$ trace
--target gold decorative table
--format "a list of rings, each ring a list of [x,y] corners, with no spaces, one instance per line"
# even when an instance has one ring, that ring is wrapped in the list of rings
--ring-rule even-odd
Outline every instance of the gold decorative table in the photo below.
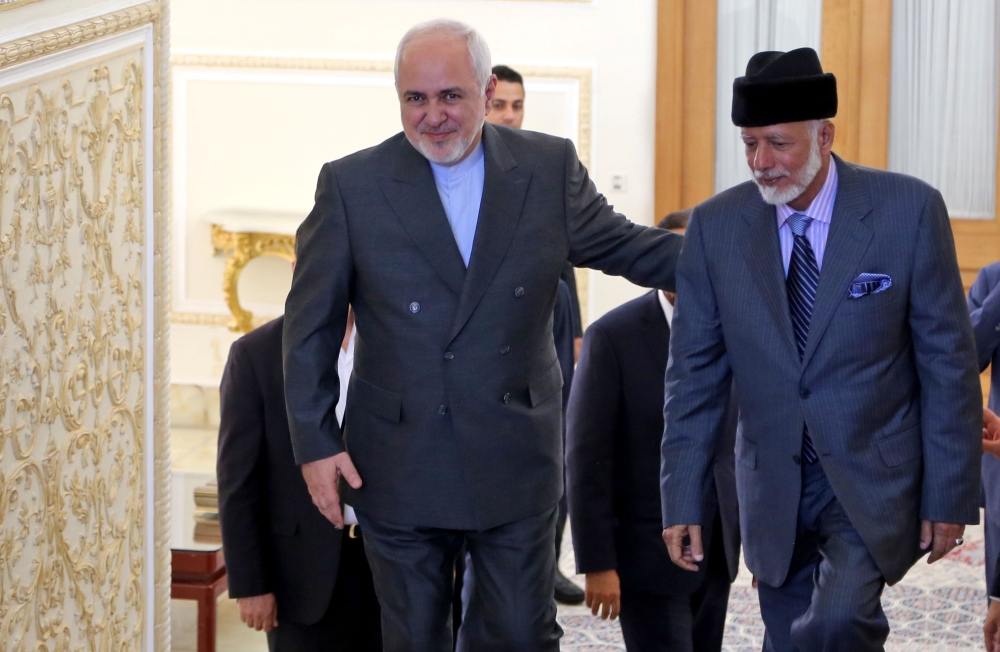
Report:
[[[216,255],[223,254],[227,256],[222,285],[224,297],[232,315],[228,325],[230,330],[238,332],[249,332],[252,328],[252,313],[242,308],[238,295],[238,281],[243,268],[253,259],[262,256],[276,256],[291,261],[295,258],[295,232],[306,213],[301,212],[289,213],[253,211],[237,209],[210,213],[205,218],[211,225],[212,246]]]

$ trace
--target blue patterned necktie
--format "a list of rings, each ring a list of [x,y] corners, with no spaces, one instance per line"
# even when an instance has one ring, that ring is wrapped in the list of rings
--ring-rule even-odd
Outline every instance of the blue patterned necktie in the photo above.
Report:
[[[812,221],[812,217],[799,213],[795,213],[788,217],[786,222],[794,234],[794,243],[786,283],[791,316],[798,352],[801,359],[805,351],[819,276],[819,270],[814,251],[805,234]],[[802,455],[806,462],[812,464],[818,460],[818,456],[806,426],[803,432]]]

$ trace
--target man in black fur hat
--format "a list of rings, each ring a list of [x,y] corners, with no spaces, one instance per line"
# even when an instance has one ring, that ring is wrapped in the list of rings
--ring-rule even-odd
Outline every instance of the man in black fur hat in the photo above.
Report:
[[[823,72],[816,52],[806,49],[757,53],[734,84],[733,121],[741,130],[753,179],[717,195],[694,210],[677,270],[677,298],[667,374],[661,484],[665,539],[674,563],[694,572],[703,558],[701,531],[708,517],[700,499],[713,454],[723,433],[725,402],[734,380],[739,401],[739,430],[735,446],[737,486],[746,564],[758,580],[766,651],[881,651],[890,631],[879,600],[885,585],[898,582],[923,553],[934,563],[963,541],[964,524],[978,523],[980,447],[982,416],[975,347],[946,208],[939,192],[915,178],[851,165],[832,154],[837,97],[835,76]]]

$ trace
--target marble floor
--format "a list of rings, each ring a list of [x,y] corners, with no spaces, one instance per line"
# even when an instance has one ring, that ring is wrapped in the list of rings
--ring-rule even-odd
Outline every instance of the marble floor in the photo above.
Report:
[[[963,652],[983,649],[982,626],[986,605],[982,528],[978,525],[967,530],[965,545],[934,566],[919,562],[900,583],[886,590],[882,602],[893,630],[886,647],[888,652]],[[725,652],[756,652],[760,650],[763,630],[756,596],[748,570],[743,566],[731,593],[724,646]],[[618,623],[602,621],[592,616],[585,607],[568,607],[559,605],[558,619],[565,632],[560,649],[568,652],[616,652],[625,650]],[[175,470],[199,474],[213,472],[215,463],[215,431],[175,428],[170,436]],[[263,652],[267,649],[265,636],[246,627],[239,619],[235,601],[224,594],[219,600],[217,652]],[[194,652],[196,648],[196,611],[194,602],[172,600],[172,651],[177,652]],[[571,546],[565,546],[559,565],[566,574],[582,585],[582,577],[573,575],[574,563]]]

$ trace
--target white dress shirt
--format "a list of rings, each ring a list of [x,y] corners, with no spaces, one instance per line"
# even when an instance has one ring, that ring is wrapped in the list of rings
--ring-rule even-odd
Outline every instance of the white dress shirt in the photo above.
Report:
[[[463,160],[453,166],[445,166],[430,162],[437,190],[465,265],[469,265],[482,200],[485,175],[484,149],[481,141],[476,149]]]
[[[349,382],[353,371],[356,330],[353,326],[346,351],[341,347],[338,362],[338,372],[341,390],[339,400],[335,412],[338,423],[342,427],[346,407],[347,391]],[[346,527],[358,523],[354,510],[351,506],[344,504],[344,523]]]
[[[668,326],[672,326],[672,320],[674,311],[674,307],[670,303],[662,291],[656,290],[660,305],[664,313]]]

